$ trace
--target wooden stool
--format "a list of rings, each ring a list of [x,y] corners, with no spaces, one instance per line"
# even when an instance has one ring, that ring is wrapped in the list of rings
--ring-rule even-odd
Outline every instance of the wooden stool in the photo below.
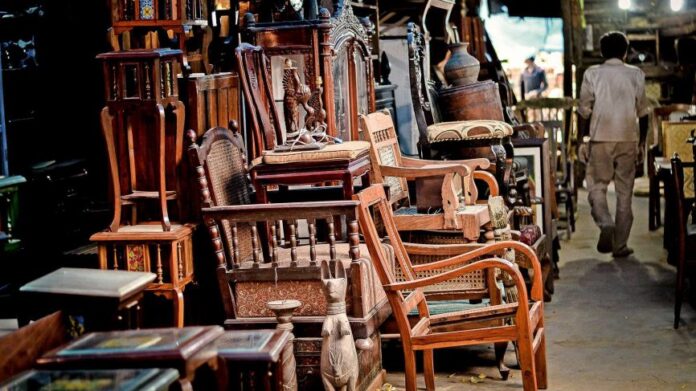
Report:
[[[183,327],[184,323],[184,301],[183,292],[186,285],[192,282],[194,276],[192,242],[193,224],[179,225],[172,225],[172,231],[162,231],[160,226],[155,224],[143,224],[134,226],[124,226],[117,232],[104,231],[95,234],[89,239],[98,244],[98,254],[101,269],[155,272],[156,276],[155,280],[149,284],[146,290],[159,296],[163,296],[173,302],[174,326]]]

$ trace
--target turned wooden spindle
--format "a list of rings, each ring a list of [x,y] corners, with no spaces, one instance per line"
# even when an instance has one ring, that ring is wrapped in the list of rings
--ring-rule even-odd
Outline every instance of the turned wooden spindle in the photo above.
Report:
[[[163,284],[163,268],[161,252],[161,247],[159,243],[156,246],[157,257],[156,262],[156,266],[157,280],[159,284]]]
[[[182,246],[181,242],[177,242],[177,257],[178,277],[181,281],[184,277],[184,273],[182,259]]]
[[[348,224],[348,234],[350,250],[350,257],[352,261],[356,261],[360,258],[359,241],[359,228],[357,220],[351,220]]]
[[[257,232],[257,228],[254,226],[251,227],[252,235],[252,248],[253,262],[253,266],[254,268],[258,268],[260,267],[259,262],[260,264],[260,253],[258,237]]]
[[[275,223],[271,226],[271,247],[270,251],[272,259],[272,266],[277,268],[278,264],[278,242],[276,232],[277,234],[277,227]]]
[[[240,257],[239,243],[238,234],[238,230],[237,223],[232,223],[232,242],[233,248],[232,250],[234,267],[236,268],[240,267],[241,262]]]
[[[308,226],[309,224],[309,238],[310,252],[309,250],[310,256],[310,266],[317,266],[316,255],[316,225],[314,220],[310,220]]]
[[[337,259],[336,256],[336,250],[335,245],[336,241],[335,234],[335,229],[333,219],[329,218],[330,219],[327,219],[329,231],[328,241],[330,246],[330,260],[333,261]]]
[[[115,244],[113,247],[113,264],[114,270],[119,270],[118,267],[118,254],[117,247]]]
[[[290,220],[290,231],[291,253],[291,267],[295,267],[298,266],[297,257],[297,241],[296,224],[297,224],[296,220]]]

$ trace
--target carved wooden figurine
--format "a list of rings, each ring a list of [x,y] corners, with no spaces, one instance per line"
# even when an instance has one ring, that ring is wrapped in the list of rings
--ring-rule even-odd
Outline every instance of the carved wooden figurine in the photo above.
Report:
[[[321,267],[321,276],[324,293],[327,301],[327,315],[323,324],[321,334],[323,338],[321,357],[321,371],[323,384],[326,391],[340,390],[345,391],[355,391],[358,374],[358,361],[355,344],[346,312],[345,300],[347,284],[346,272],[341,263],[332,262],[335,270],[332,276],[328,262],[323,261]]]

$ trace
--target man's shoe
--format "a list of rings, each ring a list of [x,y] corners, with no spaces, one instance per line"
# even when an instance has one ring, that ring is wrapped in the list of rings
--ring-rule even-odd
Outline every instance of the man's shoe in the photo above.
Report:
[[[623,249],[612,253],[612,256],[615,258],[624,258],[629,256],[634,253],[634,250],[633,249],[628,247],[624,247]]]
[[[601,253],[607,253],[612,252],[613,247],[614,231],[614,226],[605,226],[601,227],[601,231],[599,239],[597,245],[597,251]]]

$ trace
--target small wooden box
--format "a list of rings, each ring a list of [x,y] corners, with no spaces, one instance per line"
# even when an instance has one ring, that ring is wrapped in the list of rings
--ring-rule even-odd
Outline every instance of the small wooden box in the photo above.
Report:
[[[147,290],[173,301],[175,323],[177,327],[182,327],[184,323],[184,310],[183,293],[185,286],[192,282],[194,277],[192,236],[195,226],[191,224],[179,225],[172,225],[171,231],[163,231],[160,224],[142,224],[133,226],[123,226],[116,232],[105,231],[94,234],[89,240],[97,243],[100,268],[105,269],[152,272],[156,274],[155,280],[147,286]]]

